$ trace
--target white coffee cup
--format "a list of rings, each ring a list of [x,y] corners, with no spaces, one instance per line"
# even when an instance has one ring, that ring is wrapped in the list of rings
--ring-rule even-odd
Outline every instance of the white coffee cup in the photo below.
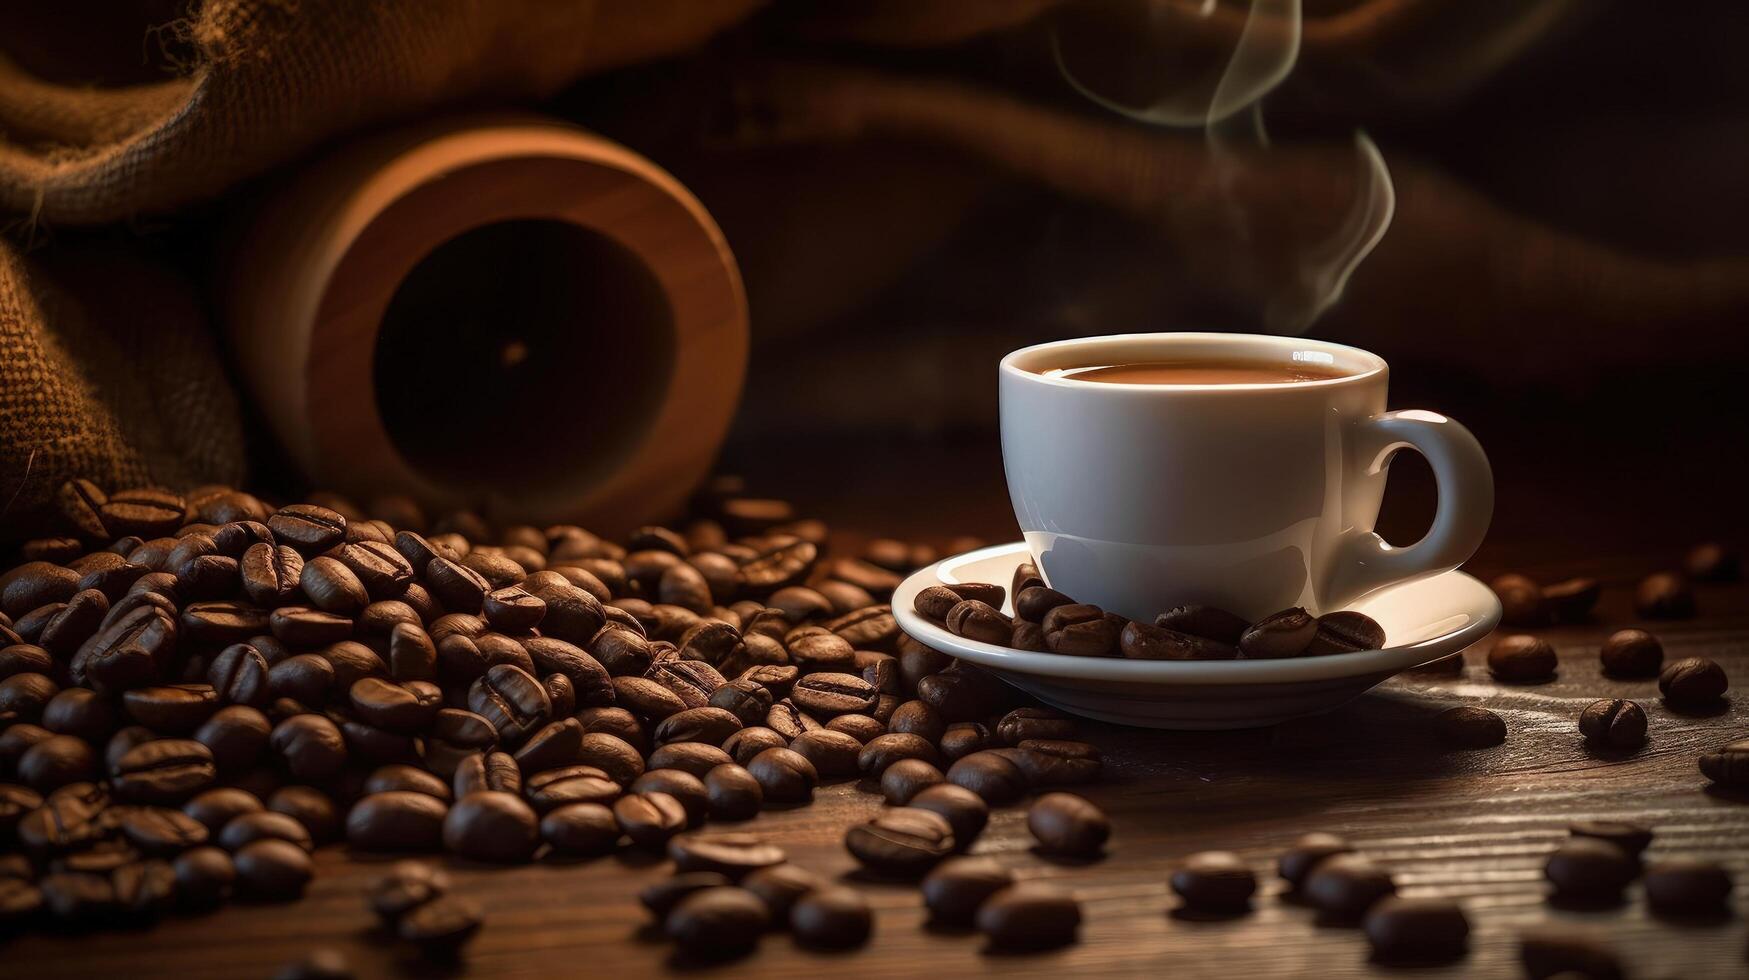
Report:
[[[1450,570],[1471,556],[1486,533],[1494,501],[1491,469],[1478,441],[1456,421],[1426,410],[1385,411],[1389,368],[1380,356],[1356,348],[1306,339],[1214,333],[1157,333],[1065,340],[1016,350],[1000,363],[1000,418],[1004,461],[1013,507],[1035,561],[1051,588],[1125,616],[1150,621],[1160,612],[1187,602],[1214,605],[1253,619],[1296,605],[1321,615],[1381,587]],[[1041,373],[1055,368],[1203,359],[1291,366],[1299,362],[1342,374],[1331,379],[1260,384],[1177,385],[1109,383]],[[1395,547],[1373,532],[1392,457],[1401,448],[1424,454],[1438,481],[1438,508],[1427,534],[1417,543]]]

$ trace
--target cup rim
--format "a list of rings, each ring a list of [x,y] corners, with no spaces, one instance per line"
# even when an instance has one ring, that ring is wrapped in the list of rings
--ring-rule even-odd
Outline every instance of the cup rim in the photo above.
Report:
[[[1000,372],[1018,379],[1069,389],[1095,389],[1117,395],[1125,392],[1145,394],[1286,391],[1313,391],[1367,383],[1388,373],[1388,363],[1377,354],[1358,347],[1307,338],[1260,334],[1201,331],[1165,331],[1102,335],[1060,339],[1016,349],[1003,357],[999,364]],[[1350,357],[1365,366],[1358,372],[1324,380],[1220,384],[1169,384],[1135,383],[1116,384],[1079,380],[1072,377],[1047,375],[1019,366],[1019,362],[1043,351],[1081,347],[1114,346],[1139,342],[1230,343],[1242,347],[1279,349],[1297,347]]]

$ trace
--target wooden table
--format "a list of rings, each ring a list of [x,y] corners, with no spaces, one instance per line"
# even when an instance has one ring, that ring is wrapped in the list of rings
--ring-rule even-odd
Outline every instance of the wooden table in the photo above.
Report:
[[[1059,865],[1031,853],[1020,808],[997,812],[975,851],[998,856],[1024,877],[1048,879],[1081,899],[1085,923],[1077,946],[1035,956],[987,956],[976,936],[930,931],[914,886],[862,884],[877,912],[876,939],[864,950],[838,955],[801,951],[784,934],[771,935],[749,959],[710,969],[727,974],[907,976],[962,973],[1149,974],[1174,977],[1402,975],[1367,963],[1367,946],[1357,930],[1316,926],[1309,911],[1280,901],[1272,861],[1300,832],[1337,831],[1395,871],[1402,894],[1440,894],[1461,900],[1473,926],[1470,956],[1451,967],[1413,971],[1416,976],[1517,976],[1517,933],[1534,922],[1568,923],[1610,940],[1635,977],[1724,977],[1749,972],[1742,912],[1749,910],[1749,802],[1706,790],[1695,756],[1749,731],[1749,585],[1705,586],[1697,619],[1655,626],[1670,659],[1702,655],[1718,660],[1740,686],[1727,710],[1710,718],[1676,715],[1659,703],[1654,682],[1604,680],[1595,655],[1602,636],[1634,621],[1629,594],[1637,578],[1668,563],[1675,548],[1538,539],[1508,505],[1500,516],[1506,527],[1477,559],[1480,575],[1516,568],[1546,581],[1573,574],[1595,575],[1607,585],[1595,624],[1547,631],[1562,655],[1559,678],[1542,686],[1501,686],[1489,679],[1477,648],[1461,676],[1405,675],[1331,714],[1255,731],[1181,734],[1087,725],[1086,736],[1106,751],[1107,779],[1085,792],[1108,810],[1116,826],[1107,858],[1089,865]],[[666,862],[630,854],[585,862],[500,869],[449,861],[458,891],[485,904],[489,920],[458,970],[424,963],[374,929],[360,894],[383,866],[328,847],[306,900],[284,906],[233,906],[209,917],[173,919],[138,933],[18,937],[0,951],[0,976],[259,977],[317,945],[341,947],[361,975],[416,974],[629,976],[682,968],[650,930],[635,893],[667,872]],[[1739,879],[1738,916],[1719,924],[1678,924],[1649,917],[1636,885],[1622,908],[1581,914],[1548,907],[1541,865],[1574,819],[1629,818],[1657,828],[1650,857],[1699,856],[1723,861]],[[988,455],[942,452],[940,470],[898,472],[874,459],[795,484],[823,515],[846,527],[840,547],[854,547],[862,534],[973,530],[992,537],[1010,530],[997,467]],[[1234,849],[1252,863],[1266,884],[1252,914],[1225,922],[1187,922],[1173,917],[1167,875],[1184,855],[1210,848]],[[764,814],[750,826],[783,844],[799,864],[835,876],[855,867],[839,842],[845,827],[877,810],[877,798],[844,783],[824,788],[811,808]],[[1635,698],[1651,716],[1650,743],[1627,758],[1601,758],[1586,750],[1575,727],[1582,706],[1604,695]],[[1501,713],[1510,729],[1506,745],[1479,751],[1444,751],[1432,736],[1431,717],[1455,704],[1480,704]],[[1534,511],[1552,504],[1527,492]]]

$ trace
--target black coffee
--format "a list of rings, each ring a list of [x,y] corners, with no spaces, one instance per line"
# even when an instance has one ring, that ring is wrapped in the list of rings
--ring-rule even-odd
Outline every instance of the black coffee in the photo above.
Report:
[[[1172,385],[1280,384],[1331,380],[1348,376],[1349,372],[1339,370],[1333,364],[1304,361],[1277,362],[1208,358],[1135,362],[1120,364],[1073,366],[1052,368],[1039,372],[1045,376],[1112,384]]]

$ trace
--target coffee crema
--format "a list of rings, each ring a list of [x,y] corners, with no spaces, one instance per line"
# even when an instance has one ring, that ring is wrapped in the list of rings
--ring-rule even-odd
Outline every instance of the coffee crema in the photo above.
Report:
[[[1077,366],[1050,368],[1037,372],[1045,376],[1112,384],[1159,385],[1209,385],[1282,384],[1331,380],[1349,376],[1351,372],[1341,370],[1333,364],[1298,362],[1285,363],[1212,358],[1157,361],[1142,361],[1119,364]]]

